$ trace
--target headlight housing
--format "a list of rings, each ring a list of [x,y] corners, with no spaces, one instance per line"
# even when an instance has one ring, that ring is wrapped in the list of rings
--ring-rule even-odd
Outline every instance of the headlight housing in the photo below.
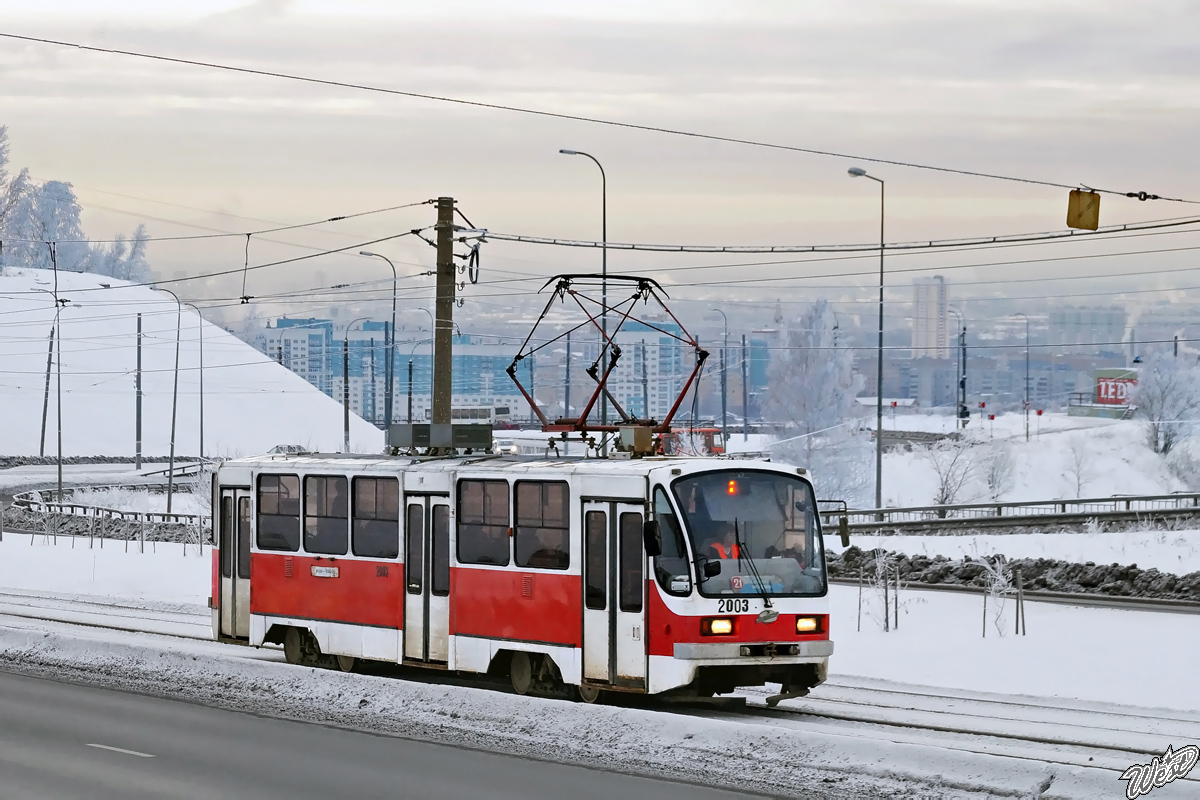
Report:
[[[734,631],[734,621],[730,618],[703,618],[701,621],[701,634],[707,636],[717,636],[732,635]]]
[[[797,634],[811,634],[824,632],[825,626],[825,619],[824,615],[800,615],[796,617],[795,630]]]

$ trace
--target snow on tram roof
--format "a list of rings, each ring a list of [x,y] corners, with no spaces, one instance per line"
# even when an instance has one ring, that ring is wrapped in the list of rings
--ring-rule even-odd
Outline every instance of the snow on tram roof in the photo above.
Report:
[[[739,459],[686,456],[651,456],[640,458],[594,458],[572,457],[549,458],[536,456],[478,454],[439,457],[389,456],[378,454],[304,453],[300,454],[270,454],[232,459],[223,463],[223,467],[256,467],[333,468],[356,471],[374,468],[419,469],[438,472],[468,469],[474,470],[495,468],[510,471],[556,470],[570,472],[609,473],[642,475],[659,468],[670,465],[692,468],[702,465],[716,469],[741,468],[793,471],[796,467],[789,464],[758,459]]]

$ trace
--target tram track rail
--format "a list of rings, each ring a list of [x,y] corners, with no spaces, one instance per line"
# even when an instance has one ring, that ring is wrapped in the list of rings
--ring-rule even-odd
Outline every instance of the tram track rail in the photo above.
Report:
[[[709,713],[692,711],[700,715],[752,721],[767,720],[786,728],[873,738],[900,743],[931,745],[967,753],[1011,758],[1112,773],[1114,778],[1130,765],[1160,755],[1168,744],[1200,739],[1200,718],[1150,717],[1145,710],[1104,709],[1042,704],[930,692],[901,692],[876,688],[838,686],[835,682],[818,688],[809,698],[785,701],[773,709],[764,705],[770,690],[743,687],[738,693],[748,701],[744,707]],[[917,697],[929,702],[976,706],[975,712],[951,709],[913,708],[910,700],[892,703],[822,696],[828,691],[843,691],[849,688],[890,696]],[[994,716],[997,709],[1031,709],[1046,718],[1039,720]],[[1132,722],[1144,728],[1156,722],[1163,730],[1126,733],[1120,729]],[[1007,729],[995,722],[1028,726],[1026,731]],[[1183,782],[1200,788],[1200,778],[1188,776]],[[1090,724],[1080,724],[1079,714],[1092,716]]]

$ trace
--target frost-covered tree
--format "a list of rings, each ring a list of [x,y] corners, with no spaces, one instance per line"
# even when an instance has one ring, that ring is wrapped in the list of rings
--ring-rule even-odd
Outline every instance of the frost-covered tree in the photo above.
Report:
[[[1086,439],[1081,434],[1070,438],[1064,473],[1073,486],[1076,499],[1082,498],[1084,486],[1092,479],[1092,454]]]
[[[994,501],[999,501],[1001,497],[1012,489],[1015,470],[1015,463],[1011,447],[1003,442],[996,442],[985,450],[979,460],[979,470],[986,486],[989,498]]]
[[[933,501],[933,505],[952,505],[958,501],[963,490],[975,473],[975,467],[968,443],[962,440],[946,438],[925,449],[923,455],[935,473],[937,484]]]
[[[10,178],[7,128],[0,126],[0,239],[3,243],[3,264],[75,272],[90,272],[135,281],[147,278],[149,273],[144,250],[148,239],[144,226],[139,226],[130,240],[121,235],[107,245],[88,242],[81,224],[81,209],[71,184],[63,181],[47,181],[41,184],[33,181],[25,168]]]
[[[1194,416],[1200,411],[1200,370],[1193,359],[1174,357],[1165,351],[1150,355],[1138,371],[1138,384],[1133,394],[1133,401],[1137,407],[1137,415],[1147,420],[1147,442],[1154,451],[1163,455],[1169,454],[1176,445],[1190,434]]]
[[[771,451],[813,471],[821,496],[828,498],[844,499],[853,504],[862,504],[872,477],[870,438],[856,431],[854,410],[859,381],[852,371],[852,356],[849,350],[836,348],[827,302],[821,300],[808,308],[795,325],[786,329],[787,349],[776,352],[769,369],[769,392],[764,409],[766,417],[781,429],[783,441]]]

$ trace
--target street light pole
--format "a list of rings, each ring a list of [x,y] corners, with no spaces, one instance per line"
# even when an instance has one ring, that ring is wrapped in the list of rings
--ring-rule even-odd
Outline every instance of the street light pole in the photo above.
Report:
[[[348,337],[354,324],[369,319],[366,317],[360,317],[350,322],[346,327],[343,344],[343,407],[344,429],[344,442],[343,453],[350,453],[350,448],[349,373],[348,367],[349,363]]]
[[[204,373],[203,345],[204,335],[203,329],[204,321],[199,308],[194,303],[184,302],[196,312],[198,319],[199,368],[199,429],[198,433],[200,450],[199,455],[202,461],[205,453],[204,443],[204,383],[203,379]]]
[[[852,177],[865,177],[878,183],[880,187],[880,254],[878,330],[877,373],[877,414],[876,437],[876,470],[875,503],[877,509],[882,508],[882,450],[883,368],[884,308],[884,263],[885,241],[884,235],[885,209],[885,185],[884,181],[869,174],[860,167],[852,167],[847,172]]]
[[[393,285],[391,326],[389,334],[385,338],[385,351],[388,355],[385,370],[385,379],[387,383],[387,390],[385,394],[385,430],[389,431],[392,423],[393,407],[394,355],[394,349],[397,307],[397,271],[392,261],[385,256],[369,251],[360,251],[360,255],[370,257],[377,257],[387,261],[393,273]]]
[[[715,308],[711,309],[722,316],[724,328],[723,341],[720,357],[721,383],[722,430],[723,451],[728,452],[727,409],[727,385],[726,362],[726,352],[728,344],[728,324],[726,314],[720,309]]]
[[[956,381],[956,430],[960,427],[966,427],[963,418],[963,413],[966,408],[965,381],[965,318],[959,309],[949,306],[947,309],[949,313],[955,314],[958,320],[957,329],[961,331],[956,336],[957,342],[955,347],[957,360]]]
[[[608,352],[607,333],[607,264],[606,175],[602,165],[595,157],[585,152],[568,149],[560,149],[560,154],[573,155],[581,155],[591,160],[599,169],[602,181],[602,292],[601,329],[605,340],[602,344],[603,349],[602,374],[607,371]],[[605,426],[607,419],[607,396],[601,396],[601,424]]]
[[[167,513],[171,514],[172,508],[174,481],[174,466],[176,434],[179,365],[182,310],[182,304],[178,296],[172,290],[155,286],[154,289],[168,293],[175,299],[177,306],[177,325],[175,349],[175,361],[173,379],[173,386],[169,456],[168,488],[167,501]]]
[[[1026,314],[1018,312],[1012,315],[1023,317],[1025,324],[1025,375],[1024,398],[1025,436],[1027,443],[1030,437],[1029,428],[1030,388],[1030,358],[1029,319]]]

